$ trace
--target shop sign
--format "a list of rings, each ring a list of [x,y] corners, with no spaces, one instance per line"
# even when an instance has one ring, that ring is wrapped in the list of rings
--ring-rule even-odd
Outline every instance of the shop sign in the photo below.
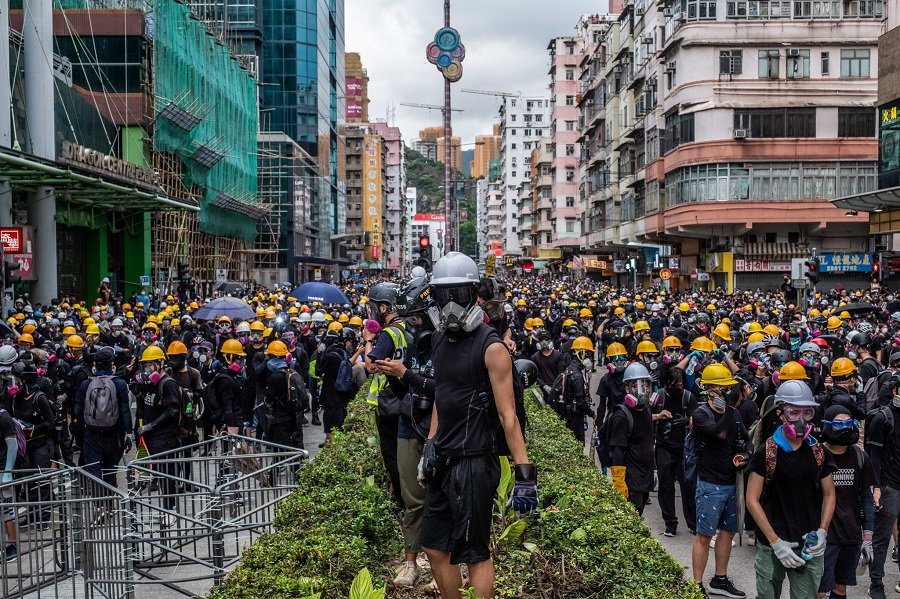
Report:
[[[159,177],[154,170],[133,164],[111,155],[64,140],[60,160],[68,164],[79,166],[98,173],[108,175],[134,183],[159,187]]]
[[[0,241],[2,241],[3,248],[3,252],[9,254],[21,252],[23,244],[23,232],[21,227],[4,227],[0,229]]]
[[[314,270],[314,275],[313,277],[315,281],[321,281],[322,279],[322,270],[323,269],[317,268],[315,269]]]
[[[872,272],[872,258],[870,254],[862,253],[826,253],[819,256],[820,265],[819,272],[849,273],[848,272]]]
[[[29,226],[22,227],[8,227],[0,228],[0,240],[2,240],[4,253],[11,262],[20,264],[16,275],[24,281],[32,281],[37,279],[34,269],[33,250],[33,228]]]
[[[791,261],[785,261],[751,260],[738,258],[734,260],[734,268],[735,272],[790,272],[791,268]]]

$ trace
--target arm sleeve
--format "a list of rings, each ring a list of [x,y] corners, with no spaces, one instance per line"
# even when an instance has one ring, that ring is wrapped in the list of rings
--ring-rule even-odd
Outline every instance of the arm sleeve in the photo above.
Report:
[[[872,490],[870,487],[864,487],[861,492],[861,498],[863,517],[863,530],[874,531],[875,512],[874,499]]]
[[[178,386],[174,381],[168,381],[162,386],[163,398],[163,404],[166,408],[152,424],[155,429],[161,425],[170,421],[177,420],[179,413]]]
[[[698,408],[693,414],[693,427],[708,437],[724,440],[727,436],[728,431],[734,422],[734,410],[727,410],[718,423],[707,411]]]
[[[18,453],[18,443],[15,434],[11,437],[6,437],[5,441],[7,449],[6,462],[3,469],[8,472],[13,472],[15,463]]]

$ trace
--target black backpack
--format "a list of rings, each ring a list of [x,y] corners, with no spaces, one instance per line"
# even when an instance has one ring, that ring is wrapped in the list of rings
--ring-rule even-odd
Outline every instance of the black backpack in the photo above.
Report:
[[[628,427],[628,436],[632,434],[634,426],[634,420],[629,408],[622,403],[619,403],[608,413],[604,421],[600,426],[597,432],[597,437],[600,442],[596,447],[599,460],[602,465],[607,466],[612,466],[611,449],[610,442],[613,428],[611,425],[613,414],[617,411],[621,411],[625,414]]]

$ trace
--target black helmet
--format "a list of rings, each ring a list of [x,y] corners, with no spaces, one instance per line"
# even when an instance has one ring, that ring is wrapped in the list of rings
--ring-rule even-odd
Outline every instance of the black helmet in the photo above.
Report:
[[[397,311],[400,316],[409,316],[427,311],[432,304],[430,284],[427,277],[415,277],[398,290],[396,305]]]
[[[850,344],[866,348],[870,345],[872,341],[870,336],[867,333],[858,332],[850,336],[848,340]]]
[[[398,285],[391,283],[380,283],[370,288],[368,296],[369,302],[378,303],[383,303],[387,304],[393,308],[398,302]]]
[[[342,340],[356,342],[358,338],[357,333],[353,328],[349,327],[345,327],[340,330]]]
[[[771,354],[771,362],[774,366],[779,367],[784,364],[793,360],[793,354],[789,350],[785,349],[779,349]]]
[[[535,363],[527,359],[519,359],[515,361],[515,367],[518,373],[520,379],[524,387],[527,388],[536,383],[538,379],[538,371]]]

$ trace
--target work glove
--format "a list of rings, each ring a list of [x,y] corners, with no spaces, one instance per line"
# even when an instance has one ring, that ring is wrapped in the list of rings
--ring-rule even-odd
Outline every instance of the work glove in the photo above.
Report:
[[[862,551],[866,554],[868,563],[872,562],[874,557],[873,542],[873,531],[868,530],[863,532],[863,536]]]
[[[807,548],[807,552],[811,557],[816,557],[824,555],[826,547],[827,530],[820,528],[816,530],[817,536],[817,540],[815,544]]]
[[[616,491],[623,497],[627,499],[629,494],[629,490],[625,481],[626,470],[626,466],[613,466],[610,468],[612,475],[612,484]]]
[[[154,423],[148,423],[139,427],[137,431],[137,436],[143,436],[151,432],[154,428]]]
[[[432,438],[425,441],[423,450],[423,454],[419,461],[417,472],[417,480],[424,488],[430,479],[434,476],[437,458]]]
[[[530,464],[517,464],[514,469],[515,481],[511,498],[511,504],[516,515],[519,516],[527,515],[538,508],[537,473],[536,465]]]
[[[127,453],[131,451],[134,446],[135,436],[130,433],[126,435],[124,441],[124,452]]]
[[[805,561],[800,556],[795,553],[794,549],[798,547],[798,543],[794,542],[789,542],[779,538],[771,547],[776,556],[785,568],[791,569],[795,569],[805,565]]]
[[[7,484],[12,482],[13,480],[13,473],[9,471],[5,471],[0,478],[0,484]]]

